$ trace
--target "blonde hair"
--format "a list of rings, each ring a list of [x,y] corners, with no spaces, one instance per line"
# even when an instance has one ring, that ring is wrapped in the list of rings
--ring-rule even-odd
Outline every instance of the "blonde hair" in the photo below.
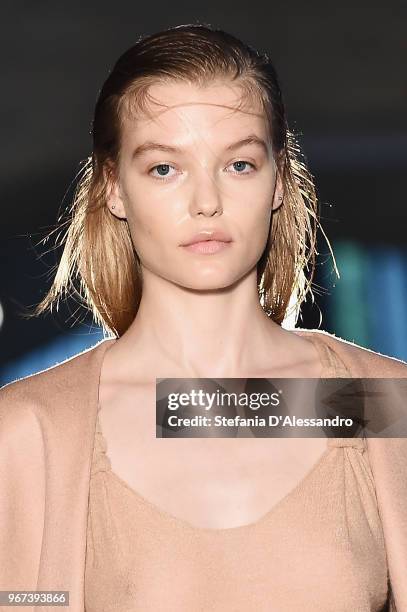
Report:
[[[31,316],[37,316],[49,309],[65,294],[77,293],[104,331],[119,337],[127,330],[137,314],[142,292],[142,281],[140,260],[134,248],[126,219],[119,219],[111,214],[106,205],[109,185],[109,173],[105,171],[116,164],[120,153],[120,140],[123,118],[132,108],[141,109],[145,107],[149,87],[152,83],[182,81],[204,85],[217,80],[230,80],[241,87],[246,94],[259,100],[266,117],[277,168],[283,183],[283,204],[272,213],[267,244],[257,266],[259,300],[266,314],[280,325],[291,312],[288,307],[291,302],[296,313],[312,288],[315,265],[317,228],[321,227],[318,220],[318,204],[313,178],[307,167],[295,135],[289,130],[277,74],[268,56],[260,53],[228,33],[203,25],[182,25],[142,38],[119,58],[101,90],[96,104],[93,123],[93,152],[82,168],[81,175],[66,221],[60,223],[54,231],[65,230],[63,236],[64,249],[51,287]]]

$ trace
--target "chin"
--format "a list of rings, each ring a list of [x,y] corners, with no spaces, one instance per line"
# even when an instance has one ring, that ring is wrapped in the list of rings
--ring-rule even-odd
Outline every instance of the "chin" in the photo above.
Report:
[[[225,289],[229,287],[234,283],[234,279],[230,278],[225,278],[224,275],[215,275],[211,278],[208,276],[199,278],[199,273],[193,277],[195,278],[185,279],[176,280],[177,284],[187,289],[199,291],[213,291],[218,290]]]

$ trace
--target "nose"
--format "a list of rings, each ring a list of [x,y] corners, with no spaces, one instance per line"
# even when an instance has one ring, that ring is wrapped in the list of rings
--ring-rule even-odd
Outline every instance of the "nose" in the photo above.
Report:
[[[209,217],[222,214],[223,210],[221,194],[220,189],[215,179],[212,177],[207,169],[202,168],[199,177],[194,175],[192,193],[190,203],[190,212],[191,216],[203,215]]]

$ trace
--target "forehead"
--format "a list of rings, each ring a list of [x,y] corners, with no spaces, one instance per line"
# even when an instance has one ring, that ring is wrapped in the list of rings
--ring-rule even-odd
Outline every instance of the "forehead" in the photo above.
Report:
[[[228,140],[232,136],[237,138],[249,132],[254,132],[260,137],[267,138],[267,120],[260,100],[254,95],[247,95],[243,87],[227,82],[215,82],[202,87],[191,83],[173,81],[168,83],[157,83],[149,87],[143,110],[130,105],[131,112],[124,113],[122,120],[122,145],[131,144],[148,139],[171,140],[179,144],[191,142],[202,138],[208,141],[219,141]]]

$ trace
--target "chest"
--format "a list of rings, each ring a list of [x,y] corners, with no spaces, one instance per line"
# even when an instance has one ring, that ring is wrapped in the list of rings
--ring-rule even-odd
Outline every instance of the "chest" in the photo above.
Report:
[[[302,481],[322,456],[327,446],[326,438],[156,438],[155,385],[122,385],[115,392],[101,389],[100,398],[99,422],[105,439],[112,470],[117,475],[133,489],[161,509],[196,526],[215,528],[226,528],[254,522],[282,499]]]

